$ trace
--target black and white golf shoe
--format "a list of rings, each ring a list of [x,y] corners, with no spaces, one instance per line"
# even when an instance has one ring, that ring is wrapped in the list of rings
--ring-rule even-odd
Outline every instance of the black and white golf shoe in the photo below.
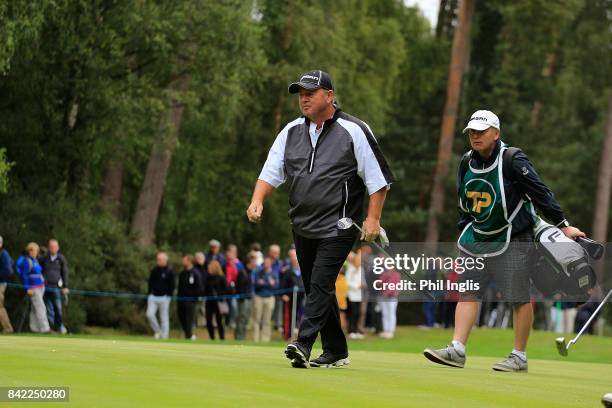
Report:
[[[292,367],[297,368],[308,368],[308,365],[310,354],[302,345],[296,342],[288,344],[285,350],[285,355],[291,362]]]
[[[336,356],[328,352],[324,352],[321,356],[309,362],[311,367],[324,368],[335,368],[350,365],[350,360],[347,353],[341,356]]]

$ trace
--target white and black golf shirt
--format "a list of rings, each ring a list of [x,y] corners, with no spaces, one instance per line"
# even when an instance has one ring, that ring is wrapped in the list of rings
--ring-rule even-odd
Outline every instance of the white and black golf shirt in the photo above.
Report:
[[[388,188],[394,179],[389,167],[368,125],[354,117],[337,109],[333,117],[325,122],[319,134],[308,118],[301,117],[289,123],[278,135],[271,148],[259,178],[276,187],[287,181],[289,189],[289,215],[295,232],[309,238],[323,238],[337,236],[339,231],[336,224],[340,218],[350,217],[357,222],[363,221],[363,202],[366,190],[370,195],[383,188]]]

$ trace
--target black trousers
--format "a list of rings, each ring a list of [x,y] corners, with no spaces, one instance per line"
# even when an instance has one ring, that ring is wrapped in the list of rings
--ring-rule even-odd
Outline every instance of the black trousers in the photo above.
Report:
[[[354,302],[348,301],[348,315],[349,329],[349,333],[359,333],[358,324],[361,305],[361,302]]]
[[[187,339],[191,338],[193,333],[192,332],[194,324],[195,311],[196,303],[198,302],[192,301],[177,301],[177,307],[178,315],[181,326]]]
[[[294,240],[299,264],[306,294],[306,300],[302,319],[299,327],[298,342],[309,350],[311,349],[320,332],[323,351],[338,355],[345,355],[348,351],[346,339],[341,327],[339,309],[335,294],[335,283],[340,270],[354,244],[357,236],[356,232],[346,236],[318,239],[312,239],[301,236],[294,232]]]
[[[219,309],[217,300],[206,300],[206,318],[207,330],[209,334],[210,339],[214,339],[215,337],[213,321],[213,313],[216,320],[220,340],[224,340],[224,333],[223,318]]]

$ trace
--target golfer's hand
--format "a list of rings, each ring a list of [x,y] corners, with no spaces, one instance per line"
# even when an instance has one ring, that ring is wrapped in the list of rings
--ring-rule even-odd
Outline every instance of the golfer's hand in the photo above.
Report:
[[[282,295],[282,301],[285,302],[289,302],[290,299],[288,295],[284,294],[286,295]]]
[[[69,289],[67,288],[63,288],[62,290],[62,294],[64,295],[68,295],[69,293]]]
[[[30,296],[34,295],[33,294],[33,290],[32,289],[28,289],[27,291],[27,295]]]
[[[577,238],[578,237],[584,237],[587,235],[586,234],[576,227],[569,226],[567,227],[561,228],[561,230],[568,238],[573,239]]]
[[[363,231],[361,235],[360,239],[364,241],[371,242],[375,240],[379,236],[380,232],[380,221],[370,218],[366,218],[363,224],[362,229]]]
[[[250,222],[255,223],[259,223],[261,220],[263,209],[263,204],[261,203],[256,202],[252,202],[249,206],[246,212],[248,218]]]

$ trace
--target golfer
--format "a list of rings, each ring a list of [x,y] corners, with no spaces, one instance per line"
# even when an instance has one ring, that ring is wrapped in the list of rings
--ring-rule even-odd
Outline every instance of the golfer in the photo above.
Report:
[[[479,302],[489,282],[493,279],[504,300],[512,303],[513,311],[514,348],[506,359],[493,365],[493,370],[511,372],[527,372],[528,368],[526,349],[528,337],[533,323],[533,308],[530,302],[530,259],[534,246],[533,226],[539,219],[534,210],[534,205],[552,223],[561,229],[566,236],[572,239],[585,234],[578,229],[570,226],[553,194],[541,180],[527,156],[519,150],[513,148],[504,154],[508,147],[500,140],[500,121],[492,111],[480,110],[473,114],[463,132],[467,132],[472,149],[464,155],[459,169],[458,190],[460,213],[459,227],[462,232],[457,243],[463,253],[484,257],[484,271],[470,270],[460,275],[459,281],[475,280],[480,283],[479,291],[462,293],[456,309],[454,336],[452,342],[448,347],[436,350],[424,349],[424,355],[433,362],[453,367],[463,368],[466,360],[465,346],[479,311]],[[474,253],[478,249],[485,249],[486,253]],[[510,242],[522,243],[510,246]],[[510,164],[506,169],[505,162]]]
[[[278,135],[271,148],[255,187],[247,215],[250,222],[259,222],[262,216],[264,200],[280,185],[287,181],[289,193],[289,212],[295,245],[306,293],[306,302],[297,340],[286,347],[285,354],[294,367],[308,367],[313,344],[320,332],[323,354],[309,363],[313,367],[335,367],[349,364],[347,343],[340,323],[339,310],[335,295],[336,278],[357,237],[357,229],[340,230],[337,226],[338,219],[349,217],[360,224],[363,220],[362,240],[371,241],[379,236],[381,214],[386,194],[393,180],[393,175],[368,125],[360,120],[340,110],[335,103],[335,96],[331,78],[325,71],[316,70],[305,73],[298,82],[290,84],[288,93],[299,94],[299,106],[303,116],[289,123]],[[367,218],[363,219],[362,209],[366,189],[369,195]]]

